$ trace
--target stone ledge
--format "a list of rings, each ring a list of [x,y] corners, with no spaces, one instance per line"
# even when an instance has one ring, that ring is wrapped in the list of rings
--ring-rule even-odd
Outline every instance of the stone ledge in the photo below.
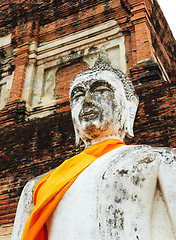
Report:
[[[154,58],[149,58],[145,60],[140,62],[135,66],[131,69],[130,68],[130,73],[132,77],[134,82],[137,81],[139,85],[150,81],[153,81],[161,79],[162,75],[162,73],[160,69],[159,64],[152,59]]]
[[[13,224],[7,224],[9,225],[4,225],[0,226],[0,240],[2,239],[3,240],[10,240],[11,239],[11,235],[13,227]]]

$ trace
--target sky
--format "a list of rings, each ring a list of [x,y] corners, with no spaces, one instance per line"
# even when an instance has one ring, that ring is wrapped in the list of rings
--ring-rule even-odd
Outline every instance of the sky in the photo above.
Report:
[[[176,0],[157,0],[163,12],[168,23],[175,38],[176,40]]]

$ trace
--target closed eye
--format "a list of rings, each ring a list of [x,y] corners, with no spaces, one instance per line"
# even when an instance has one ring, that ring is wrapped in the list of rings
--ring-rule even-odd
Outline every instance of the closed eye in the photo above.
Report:
[[[81,88],[77,88],[79,89],[75,89],[72,91],[71,98],[72,102],[74,100],[76,100],[81,97],[85,95],[85,91]]]
[[[93,92],[101,92],[108,91],[112,91],[112,89],[107,86],[103,85],[99,86],[95,88],[94,88]]]
[[[113,92],[114,92],[114,90],[113,86],[106,81],[102,80],[98,80],[98,81],[93,82],[90,88],[90,89],[92,93],[95,92],[100,92],[102,93],[106,91]]]

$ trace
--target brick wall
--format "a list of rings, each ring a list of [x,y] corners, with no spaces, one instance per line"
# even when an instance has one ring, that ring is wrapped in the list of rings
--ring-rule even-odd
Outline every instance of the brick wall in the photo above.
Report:
[[[150,19],[152,24],[151,33],[152,43],[155,50],[160,59],[161,59],[162,63],[167,71],[169,75],[172,79],[176,79],[176,59],[175,61],[176,45],[175,40],[169,27],[160,8],[159,9],[158,1],[154,0],[154,4],[153,4],[150,16]]]
[[[10,125],[1,129],[0,132],[0,139],[3,139],[0,146],[1,161],[0,184],[0,225],[13,223],[16,210],[17,203],[23,187],[28,180],[52,169],[56,167],[66,159],[76,154],[80,150],[74,148],[74,134],[70,114],[69,112],[57,114],[47,117],[15,125]]]
[[[170,83],[160,80],[154,80],[156,81],[151,81],[135,87],[137,94],[139,97],[139,105],[134,128],[135,137],[132,139],[127,139],[126,142],[128,144],[146,144],[157,147],[158,146],[172,147],[176,147],[176,106],[175,102],[176,90],[176,86],[175,82]]]
[[[176,80],[175,76],[176,62],[174,53],[176,48],[176,44],[168,25],[156,1],[136,0],[102,0],[70,1],[66,0],[60,1],[9,1],[3,0],[0,4],[0,37],[12,33],[12,44],[16,51],[14,55],[15,71],[9,101],[5,108],[0,111],[0,164],[1,168],[0,175],[0,239],[6,239],[4,232],[11,228],[11,224],[13,224],[17,203],[23,187],[28,180],[58,166],[61,162],[80,151],[74,147],[74,134],[69,110],[68,91],[71,80],[79,71],[87,67],[80,62],[75,62],[58,69],[56,82],[55,95],[58,99],[55,109],[55,113],[46,117],[26,121],[27,112],[25,103],[21,99],[26,70],[29,63],[29,51],[31,42],[38,44],[51,41],[59,38],[110,20],[116,20],[121,27],[125,38],[127,66],[127,72],[133,81],[140,100],[139,107],[134,128],[135,139],[126,139],[127,144],[148,144],[152,146],[164,146],[175,147],[176,134],[175,127],[176,108],[175,103]],[[155,58],[155,51],[171,80],[170,83],[163,80],[161,71]]]
[[[72,65],[65,66],[59,69],[57,73],[57,79],[56,84],[55,95],[58,100],[58,103],[61,104],[65,102],[67,106],[63,106],[59,111],[58,109],[57,112],[62,112],[70,109],[69,104],[69,93],[70,85],[75,76],[80,72],[88,68],[87,67],[83,62],[77,62],[75,63],[70,64]]]
[[[65,112],[52,115],[44,118],[32,120],[25,123],[18,124],[5,127],[0,130],[0,138],[3,140],[0,146],[1,160],[0,187],[1,185],[0,198],[0,210],[1,214],[0,219],[0,225],[3,224],[12,223],[14,219],[17,203],[24,184],[30,179],[34,177],[50,170],[56,167],[62,162],[79,151],[79,149],[75,149],[74,144],[74,134],[70,114],[69,112]],[[137,94],[139,94],[140,102],[134,129],[135,135],[135,139],[126,139],[126,144],[148,144],[152,146],[162,146],[175,147],[176,141],[175,123],[176,115],[176,109],[174,95],[176,92],[176,88],[175,84],[168,84],[163,81],[156,80],[151,82],[146,83],[141,86],[136,87]]]

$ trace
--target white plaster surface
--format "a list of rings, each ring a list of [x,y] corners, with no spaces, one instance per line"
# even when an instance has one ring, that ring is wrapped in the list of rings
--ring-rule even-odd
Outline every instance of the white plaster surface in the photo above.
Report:
[[[106,48],[106,51],[112,64],[112,67],[122,70],[125,74],[127,70],[127,68],[125,54],[126,54],[125,43],[125,39],[123,35],[119,35],[119,36],[106,42],[105,44]],[[99,53],[100,52],[95,52],[87,55],[82,59],[87,63],[89,67],[93,67]]]
[[[3,78],[2,79],[0,82],[0,89],[1,87],[0,92],[1,90],[0,95],[0,109],[5,108],[3,107],[7,104],[9,97],[12,84],[12,80],[13,80],[14,73],[12,73],[12,75],[7,76]]]
[[[8,35],[4,37],[0,37],[0,51],[2,48],[5,53],[5,57],[1,59],[1,64],[2,64],[1,68],[2,71],[0,83],[0,109],[3,109],[8,101],[12,84],[13,76],[15,74],[10,74],[9,71],[10,63],[12,62],[13,54],[13,49],[11,45],[11,34]]]
[[[83,171],[66,193],[47,221],[47,225],[49,240],[150,240],[176,240],[176,213],[175,209],[176,201],[176,151],[168,148],[154,148],[142,145],[140,146],[123,146],[112,151],[99,158]],[[101,63],[96,69],[91,70],[87,73],[78,75],[72,84],[70,89],[72,115],[75,131],[80,138],[84,141],[86,146],[88,146],[105,139],[113,137],[123,140],[126,134],[132,131],[138,101],[128,78],[124,74],[122,79],[110,68],[101,64],[108,62],[104,55],[99,54],[103,57],[99,59]],[[32,199],[33,188],[40,177],[34,179],[27,184],[23,191],[19,202],[12,235],[12,240],[20,240],[27,219],[32,211],[33,206]],[[37,82],[35,86],[42,87],[43,93],[54,86],[50,80],[46,88],[42,85],[41,81]],[[38,77],[42,75],[43,65],[40,65],[37,72]]]
[[[65,37],[63,37],[53,41],[43,43],[37,46],[33,41],[30,46],[29,61],[27,68],[22,97],[22,100],[26,101],[29,118],[38,117],[42,117],[53,112],[52,106],[49,110],[48,105],[53,106],[56,104],[57,100],[55,96],[54,90],[56,86],[56,72],[61,66],[81,57],[83,57],[83,61],[87,63],[88,67],[92,67],[99,52],[102,45],[106,45],[105,46],[113,67],[118,68],[125,72],[127,71],[125,52],[125,39],[119,26],[116,21],[109,21],[86,30],[80,31]],[[77,54],[72,54],[73,50]],[[94,48],[90,51],[91,46]]]
[[[11,42],[11,35],[13,34],[10,34],[3,37],[0,37],[0,47],[4,47],[10,44]]]
[[[86,169],[77,179],[64,196],[48,220],[47,225],[49,236],[49,240],[94,240],[113,240],[117,239],[122,240],[169,240],[176,239],[176,215],[175,211],[176,195],[176,173],[176,153],[169,149],[161,148],[154,148],[147,146],[123,146],[112,151],[99,158]],[[19,205],[15,222],[15,225],[12,236],[12,240],[20,240],[20,232],[22,233],[27,216],[31,210],[31,190],[34,186],[34,181],[30,182],[23,192]],[[27,203],[27,210],[25,205]]]
[[[79,136],[84,142],[85,146],[87,146],[87,139],[90,146],[101,136],[101,138],[113,136],[123,141],[124,137],[129,129],[129,125],[127,120],[130,118],[130,122],[133,122],[136,112],[138,103],[136,100],[136,104],[133,104],[133,100],[130,101],[126,99],[126,97],[123,85],[119,77],[114,73],[106,70],[102,71],[97,71],[76,77],[74,81],[71,86],[70,93],[71,97],[70,101],[71,101],[72,116],[73,122],[75,128],[75,132],[79,132]]]
[[[11,239],[11,235],[13,226],[13,224],[6,224],[8,225],[4,225],[0,226],[0,240],[10,240]]]
[[[89,44],[98,40],[104,39],[106,37],[112,36],[119,33],[120,32],[120,28],[116,21],[112,20],[94,27],[90,28],[86,30],[83,30],[65,37],[60,38],[56,40],[52,41],[48,43],[43,43],[39,46],[38,51],[38,55],[37,59],[39,60],[43,60],[44,59],[50,55],[51,56],[68,51],[74,49],[78,47],[82,47],[84,45],[88,43]]]
[[[12,233],[11,240],[21,240],[21,239],[25,225],[26,222],[32,212],[33,206],[34,208],[33,199],[33,191],[34,187],[37,182],[42,176],[39,176],[29,181],[25,186],[20,197],[20,199],[18,205],[15,219]]]
[[[175,162],[169,166],[169,162],[174,160],[172,153],[170,153],[169,161],[159,153],[159,151],[146,146],[126,146],[116,149],[97,160],[82,173],[65,195],[47,222],[49,231],[49,240],[83,240],[81,239],[90,240],[97,239],[104,240],[113,240],[117,239],[130,240],[134,239],[151,240],[169,240],[176,239],[175,233],[176,219],[174,208],[176,197],[176,189],[174,188],[176,181],[175,172],[173,171],[176,166]],[[167,175],[172,172],[172,177],[168,180],[162,171]],[[165,165],[170,168],[170,172],[165,172]],[[165,187],[163,188],[161,182],[164,177]],[[157,188],[157,181],[161,188],[159,191]],[[168,191],[169,184],[173,185]],[[166,201],[170,199],[169,203]]]

